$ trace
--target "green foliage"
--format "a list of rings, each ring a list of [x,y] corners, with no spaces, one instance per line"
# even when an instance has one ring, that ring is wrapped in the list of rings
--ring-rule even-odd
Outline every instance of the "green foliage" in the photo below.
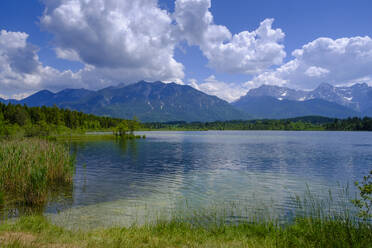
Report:
[[[139,122],[135,120],[125,120],[107,117],[101,117],[76,111],[72,111],[67,109],[60,109],[55,106],[53,107],[30,107],[20,105],[4,104],[0,103],[0,137],[12,138],[31,137],[42,137],[69,132],[72,130],[111,130],[119,127],[124,133],[131,131],[137,130],[140,126]]]
[[[138,120],[135,116],[133,119],[134,120],[129,120],[127,121],[129,130],[131,134],[135,133],[133,132],[139,129],[140,127],[140,125]]]
[[[20,138],[24,136],[25,132],[26,131],[17,124],[11,125],[10,125],[6,123],[2,123],[1,125],[0,123],[0,137],[3,136],[9,138]]]
[[[326,124],[324,125],[327,130],[342,131],[372,131],[372,118],[366,117],[362,119],[360,118],[355,117],[353,118],[349,118],[342,120],[336,119],[331,123]]]
[[[123,139],[139,139],[142,137],[138,135],[134,135],[134,131],[136,131],[140,129],[140,124],[136,117],[132,120],[122,120],[116,128],[116,133],[115,131],[116,136],[118,136]]]
[[[316,116],[310,116],[306,117],[301,117],[288,119],[276,120],[262,119],[264,120],[254,120],[242,121],[244,120],[228,121],[202,122],[191,122],[191,123],[180,121],[181,122],[151,123],[142,124],[144,128],[150,130],[275,130],[298,131],[320,131],[324,130],[333,131],[372,131],[372,118],[366,117],[362,119],[358,118],[349,118],[344,120],[334,119]]]
[[[359,191],[360,198],[352,201],[353,202],[355,206],[359,208],[359,217],[360,217],[365,220],[368,220],[372,218],[372,169],[369,174],[370,175],[364,176],[362,183],[357,182],[354,184],[358,187]]]
[[[125,121],[121,121],[119,125],[117,126],[116,130],[117,130],[116,132],[118,136],[124,136],[128,134],[126,133],[130,131],[129,130],[128,122],[124,120]]]
[[[325,130],[322,126],[318,124],[314,124],[310,122],[303,122],[301,119],[297,120],[289,120],[253,120],[245,121],[241,120],[235,121],[224,121],[208,122],[204,123],[200,122],[194,122],[190,123],[184,122],[153,123],[147,123],[143,124],[144,128],[153,129],[180,130]]]

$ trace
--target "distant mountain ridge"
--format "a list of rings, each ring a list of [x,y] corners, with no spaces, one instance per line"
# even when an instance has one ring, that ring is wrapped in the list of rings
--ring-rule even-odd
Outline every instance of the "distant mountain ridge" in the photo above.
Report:
[[[359,112],[363,112],[368,109],[372,107],[372,87],[370,87],[365,83],[358,83],[353,85],[349,87],[335,87],[327,83],[321,83],[317,88],[312,91],[293,90],[289,88],[276,86],[267,85],[263,85],[258,88],[250,90],[245,96],[269,96],[275,98],[279,100],[283,100],[304,101],[314,99],[320,99],[340,104],[347,107]]]
[[[243,119],[249,118],[247,114],[236,109],[227,102],[216,97],[208,95],[189,86],[172,83],[167,84],[160,82],[148,83],[150,82],[141,81],[136,84],[113,86],[96,91],[92,91],[84,89],[66,89],[56,93],[45,90],[40,91],[20,101],[10,100],[10,102],[15,103],[25,104],[29,106],[50,106],[57,105],[58,107],[76,110],[97,115],[131,119],[135,116],[141,120],[147,122],[184,121],[207,121]]]
[[[273,119],[280,119],[293,118],[301,116],[323,116],[333,118],[344,118],[357,116],[361,115],[358,112],[338,104],[319,99],[314,99],[303,101],[281,100],[268,96],[260,96],[256,97],[247,97],[243,98],[237,102],[233,103],[235,107],[250,114],[255,118],[262,119],[260,118]]]
[[[322,83],[317,88],[312,91],[308,91],[296,90],[285,87],[266,85],[250,90],[247,94],[232,104],[241,110],[251,114],[257,118],[291,118],[300,115],[306,115],[310,114],[321,115],[331,117],[343,118],[351,116],[372,116],[372,88],[365,84],[355,84],[349,87],[335,87],[326,83]]]
[[[135,116],[144,122],[195,121],[207,122],[212,121],[237,120],[267,118],[283,119],[304,116],[322,116],[334,118],[344,118],[358,116],[372,116],[372,88],[365,84],[356,84],[350,87],[337,87],[324,83],[312,91],[296,90],[284,87],[265,85],[250,90],[247,94],[231,104],[215,96],[208,95],[189,86],[172,83],[152,82],[141,81],[136,84],[112,86],[96,91],[81,89],[67,89],[54,93],[47,90],[40,91],[22,100],[5,100],[0,98],[0,102],[18,104],[25,104],[29,106],[50,106],[57,105],[58,107],[76,110],[97,115],[124,118],[131,118]]]

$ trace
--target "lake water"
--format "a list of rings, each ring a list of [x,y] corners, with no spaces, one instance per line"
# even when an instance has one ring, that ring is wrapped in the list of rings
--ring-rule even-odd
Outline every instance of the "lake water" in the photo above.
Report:
[[[134,141],[119,142],[112,140],[82,141],[73,143],[72,150],[77,154],[77,165],[73,188],[58,201],[47,205],[46,214],[56,223],[69,227],[90,228],[105,226],[127,225],[138,223],[182,210],[218,209],[233,205],[236,211],[228,217],[242,218],[252,210],[270,210],[271,214],[286,218],[294,207],[293,195],[303,195],[308,189],[320,197],[326,197],[330,188],[334,193],[349,183],[352,194],[354,189],[353,182],[360,179],[372,169],[372,133],[358,132],[290,132],[268,131],[209,131],[207,132],[144,132],[148,138]]]

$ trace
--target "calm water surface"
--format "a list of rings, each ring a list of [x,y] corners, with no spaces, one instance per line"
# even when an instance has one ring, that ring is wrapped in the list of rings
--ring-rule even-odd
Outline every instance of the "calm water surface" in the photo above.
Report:
[[[154,214],[157,216],[182,209],[201,209],[227,205],[233,203],[237,206],[246,209],[265,208],[275,210],[278,215],[286,216],[294,206],[292,199],[295,194],[303,195],[307,188],[320,196],[327,195],[329,189],[336,191],[348,183],[352,186],[354,181],[359,180],[372,169],[372,133],[358,132],[294,132],[262,131],[210,131],[206,132],[145,132],[147,139],[134,141],[118,142],[114,140],[102,140],[72,143],[72,151],[77,153],[77,168],[70,196],[65,196],[57,203],[50,203],[45,212],[55,222],[62,225],[74,227],[92,227],[122,225],[129,225],[134,222],[138,223]]]

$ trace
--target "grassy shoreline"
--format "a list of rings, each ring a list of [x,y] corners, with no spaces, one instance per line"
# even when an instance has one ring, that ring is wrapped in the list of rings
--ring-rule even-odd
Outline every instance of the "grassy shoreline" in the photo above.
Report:
[[[205,227],[197,226],[181,221],[171,221],[159,222],[151,225],[137,226],[126,228],[120,227],[87,231],[71,231],[51,224],[45,217],[39,216],[22,217],[18,222],[12,224],[6,223],[0,226],[0,241],[4,247],[26,247],[31,248],[40,247],[157,247],[277,247],[356,247],[365,248],[372,247],[372,232],[371,225],[366,223],[359,223],[345,222],[335,219],[298,218],[294,223],[283,226],[276,225],[272,222],[264,223],[242,223],[238,225],[212,225]]]
[[[338,202],[331,198],[324,201],[309,192],[302,199],[293,198],[294,203],[298,203],[297,210],[293,210],[294,218],[284,222],[271,217],[265,212],[254,212],[242,220],[232,221],[228,218],[234,215],[234,211],[237,206],[233,205],[229,208],[217,212],[215,208],[193,211],[176,213],[169,218],[160,216],[154,221],[141,224],[134,224],[130,226],[102,227],[98,226],[91,229],[81,229],[74,227],[68,229],[52,223],[52,219],[39,215],[23,216],[16,220],[6,221],[0,224],[0,247],[12,248],[17,247],[35,248],[44,247],[83,247],[90,248],[113,247],[218,247],[297,248],[347,247],[366,248],[372,247],[372,219],[362,219],[353,214],[352,209],[345,206],[336,209]]]

